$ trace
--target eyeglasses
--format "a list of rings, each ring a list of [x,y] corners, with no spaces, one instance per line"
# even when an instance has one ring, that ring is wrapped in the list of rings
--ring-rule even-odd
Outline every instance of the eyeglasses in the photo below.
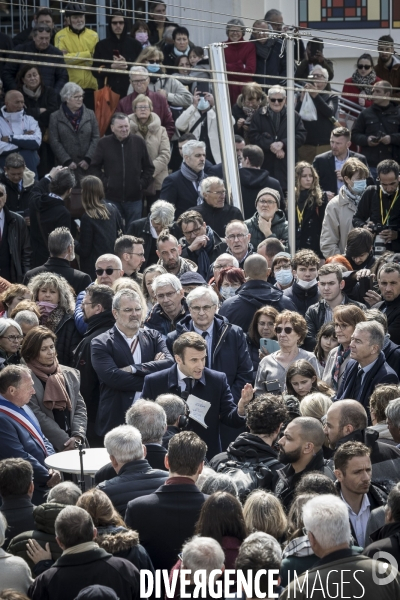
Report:
[[[273,103],[282,103],[284,102],[284,98],[269,98],[269,101]]]
[[[126,252],[126,254],[140,256],[138,257],[144,258],[145,255],[144,252],[140,253],[128,252]]]
[[[121,312],[127,315],[129,315],[133,313],[137,314],[141,314],[142,312],[142,308],[135,308],[137,309],[130,308],[127,308],[123,309],[114,309],[118,312]]]
[[[226,235],[226,239],[230,241],[234,241],[235,239],[242,240],[246,237],[247,237],[248,234],[241,233],[239,234],[231,234],[227,236]]]
[[[272,200],[260,200],[259,199],[258,204],[265,206],[272,206],[277,204],[277,202]]]
[[[170,292],[163,294],[156,294],[156,296],[155,296],[158,301],[165,299],[171,299],[176,293],[177,295],[177,291],[173,291],[175,292]]]
[[[102,276],[105,272],[108,275],[112,275],[114,271],[120,271],[120,269],[118,268],[109,268],[103,269],[99,268],[95,270],[96,275]]]
[[[226,190],[224,189],[224,190],[216,191],[210,192],[212,191],[207,192],[210,194],[214,194],[217,195],[222,196],[226,194]]]
[[[148,78],[144,78],[146,79],[136,80],[130,79],[132,80],[130,80],[132,84],[133,85],[138,84],[142,84],[147,82],[148,80]]]
[[[205,305],[203,306],[190,306],[190,310],[195,312],[198,313],[203,310],[204,312],[208,312],[216,305]]]
[[[293,328],[291,327],[281,327],[279,326],[275,328],[275,332],[278,334],[280,334],[283,332],[285,332],[287,334],[289,334],[293,332]]]
[[[146,106],[141,106],[137,105],[136,108],[136,110],[150,110],[150,108],[147,104]]]
[[[71,98],[75,99],[83,99],[84,97],[83,93],[82,95],[76,95]]]
[[[197,234],[201,231],[202,227],[203,226],[198,226],[200,227],[195,228],[190,231],[183,232],[184,236],[193,236],[193,235],[197,236]]]
[[[8,336],[2,336],[3,339],[6,339],[12,342],[19,341],[23,339],[23,335],[12,335]]]
[[[346,328],[350,326],[347,324],[334,323],[334,329],[338,329],[342,331],[346,329]]]
[[[361,64],[357,65],[357,68],[361,70],[368,70],[373,66],[371,65],[364,64]]]

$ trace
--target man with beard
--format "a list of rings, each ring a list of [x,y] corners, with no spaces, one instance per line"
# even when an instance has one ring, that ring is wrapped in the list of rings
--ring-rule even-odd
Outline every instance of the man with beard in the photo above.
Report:
[[[164,267],[168,273],[175,275],[179,277],[184,273],[191,271],[197,271],[197,264],[190,260],[191,259],[181,257],[182,247],[174,236],[167,231],[163,231],[159,236],[157,240],[157,249],[156,253],[159,258],[158,264]]]
[[[279,448],[278,460],[287,466],[277,471],[278,479],[275,485],[274,493],[281,501],[284,506],[288,511],[293,499],[295,487],[303,475],[311,471],[318,471],[323,473],[333,480],[336,478],[324,459],[322,448],[325,441],[325,435],[321,422],[312,417],[298,417],[288,424],[283,435],[278,442]]]
[[[400,344],[400,268],[399,264],[393,262],[385,265],[380,269],[377,276],[379,288],[383,301],[378,293],[372,290],[367,293],[368,298],[378,303],[373,308],[377,308],[386,315],[388,324],[388,331],[392,342]]]

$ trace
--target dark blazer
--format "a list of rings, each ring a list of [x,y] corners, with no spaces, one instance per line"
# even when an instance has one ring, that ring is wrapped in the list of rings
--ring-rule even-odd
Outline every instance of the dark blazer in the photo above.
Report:
[[[154,493],[131,501],[128,505],[125,516],[125,521],[128,527],[138,532],[140,541],[149,554],[155,570],[160,569],[166,569],[170,570],[177,560],[177,555],[181,550],[183,543],[194,535],[194,529],[200,513],[201,507],[208,497],[199,491],[195,484],[172,484],[160,486]]]
[[[75,269],[71,267],[69,261],[65,259],[56,257],[50,257],[44,264],[43,266],[32,269],[25,274],[23,284],[27,286],[32,277],[45,272],[50,272],[55,273],[65,278],[77,294],[86,289],[91,282],[91,279],[89,275],[81,271]]]
[[[314,158],[313,165],[319,176],[319,181],[321,189],[326,192],[331,192],[337,195],[337,178],[335,170],[335,158],[332,153],[332,150],[318,155]],[[361,154],[351,151],[349,151],[349,158],[354,157],[358,159],[368,167],[368,164],[365,156]]]
[[[96,419],[96,431],[97,435],[103,435],[115,427],[125,423],[125,413],[132,404],[136,392],[140,392],[143,386],[144,376],[155,371],[162,371],[172,364],[173,360],[161,335],[156,331],[149,329],[140,329],[138,334],[141,351],[142,364],[135,366],[138,371],[134,374],[120,370],[129,365],[134,365],[132,354],[128,345],[115,326],[113,328],[93,339],[91,343],[92,353],[92,364],[100,381],[100,395],[99,406]],[[158,352],[163,352],[167,358],[154,362],[154,357]]]
[[[3,545],[6,549],[9,541],[16,536],[26,531],[35,529],[33,513],[35,506],[31,501],[31,498],[27,495],[13,495],[11,496],[2,497],[2,504],[0,508],[0,512],[3,514],[7,521],[6,539]]]
[[[245,420],[239,416],[225,374],[205,368],[201,379],[196,381],[192,390],[192,394],[200,399],[208,401],[211,405],[205,417],[206,429],[195,421],[190,419],[188,429],[197,433],[206,443],[208,447],[207,458],[211,459],[217,453],[221,452],[220,431],[220,423],[236,428],[244,427]],[[162,393],[172,393],[180,396],[181,392],[178,382],[177,364],[163,371],[146,376],[143,388],[142,397],[147,399],[154,400]]]
[[[21,215],[11,211],[4,205],[4,214],[8,229],[7,238],[10,255],[10,283],[21,283],[24,275],[30,267],[32,254],[29,239],[28,229],[24,219]]]
[[[175,206],[175,220],[185,211],[193,209],[197,206],[197,199],[199,195],[194,186],[193,183],[183,176],[182,172],[179,170],[166,177],[163,182],[160,197],[171,203]]]
[[[227,203],[226,202],[222,208],[215,208],[204,202],[191,208],[200,213],[207,225],[209,225],[222,239],[225,235],[225,230],[226,226],[230,221],[235,219],[243,221],[244,219],[240,209]]]
[[[351,398],[357,400],[363,405],[367,412],[370,422],[369,407],[369,399],[377,384],[399,384],[399,378],[393,369],[386,363],[384,354],[381,352],[374,366],[364,375],[363,384],[355,399],[352,393],[353,386],[358,372],[359,364],[356,360],[351,359],[347,365],[337,393],[336,400]]]

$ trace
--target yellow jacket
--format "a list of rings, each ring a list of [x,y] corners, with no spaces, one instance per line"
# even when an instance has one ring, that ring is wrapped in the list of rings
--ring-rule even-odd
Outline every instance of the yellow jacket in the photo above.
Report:
[[[62,51],[66,51],[64,58],[66,64],[75,65],[92,66],[92,59],[95,47],[99,40],[98,35],[95,31],[87,28],[79,35],[73,32],[68,26],[56,33],[55,40],[55,46]],[[98,83],[90,70],[68,69],[69,81],[74,82],[79,85],[84,89],[98,89]]]

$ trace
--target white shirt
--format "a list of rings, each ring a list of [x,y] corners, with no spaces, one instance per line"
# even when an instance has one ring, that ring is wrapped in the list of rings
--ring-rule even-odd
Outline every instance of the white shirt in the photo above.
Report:
[[[156,239],[158,238],[158,235],[152,223],[151,218],[150,220],[150,232],[153,238]]]
[[[213,337],[214,319],[213,321],[208,329],[204,331],[197,328],[193,322],[193,327],[194,331],[198,333],[199,335],[203,336],[202,334],[206,332],[209,334],[204,338],[207,344],[207,367],[211,369],[212,353],[212,343]]]
[[[180,367],[177,367],[178,379],[178,384],[181,390],[182,391],[186,391],[186,381],[184,381],[188,376],[183,373],[182,372],[179,368]],[[195,381],[192,377],[192,386],[194,385]]]
[[[370,506],[370,502],[367,494],[364,494],[362,502],[359,513],[357,515],[347,502],[341,493],[342,500],[344,501],[348,508],[349,518],[356,536],[357,542],[360,547],[364,548],[365,544],[365,535],[368,521],[371,513]]]
[[[132,347],[136,340],[139,334],[137,334],[131,338],[128,337],[116,326],[117,329],[121,335],[128,345],[130,350],[132,350]],[[141,352],[140,343],[137,343],[135,350],[133,354],[133,360],[135,364],[141,364]],[[135,398],[134,396],[133,404],[137,399],[141,398],[141,391],[135,393]],[[132,373],[136,373],[136,369],[132,364],[131,367]]]

